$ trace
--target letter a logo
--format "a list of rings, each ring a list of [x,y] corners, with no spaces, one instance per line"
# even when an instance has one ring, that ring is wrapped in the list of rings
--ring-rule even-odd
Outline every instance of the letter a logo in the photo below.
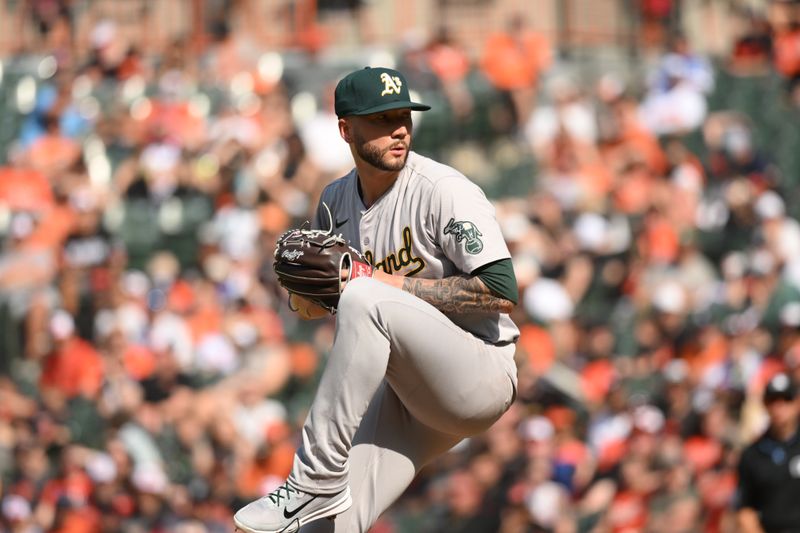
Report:
[[[381,96],[389,95],[394,94],[400,94],[402,83],[401,79],[398,76],[392,77],[387,73],[382,73],[380,78],[384,85],[384,89],[381,94]]]

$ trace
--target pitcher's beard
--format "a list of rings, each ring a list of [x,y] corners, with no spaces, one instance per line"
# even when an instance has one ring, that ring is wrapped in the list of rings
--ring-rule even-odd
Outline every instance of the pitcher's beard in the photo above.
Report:
[[[386,171],[399,171],[405,166],[409,153],[411,147],[403,143],[394,143],[385,149],[382,150],[376,147],[367,144],[363,142],[356,142],[356,149],[359,156],[365,161],[376,168]],[[396,147],[401,144],[407,148],[402,159],[392,158],[387,158],[386,156],[392,148]]]

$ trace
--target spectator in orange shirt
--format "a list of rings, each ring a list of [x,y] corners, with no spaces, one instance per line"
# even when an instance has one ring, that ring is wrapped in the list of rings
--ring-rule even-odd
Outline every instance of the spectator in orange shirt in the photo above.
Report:
[[[36,329],[33,325],[37,312],[46,312],[57,298],[57,291],[52,285],[57,272],[56,258],[53,250],[39,245],[33,241],[40,224],[40,213],[27,211],[16,211],[11,214],[5,241],[0,248],[0,316],[4,316],[4,334],[0,334],[0,368],[7,368],[13,358],[22,355],[23,350],[32,356],[31,350],[36,340],[31,332]],[[19,326],[24,323],[29,332],[23,349]]]
[[[66,311],[57,311],[51,319],[50,327],[55,347],[44,362],[40,382],[40,386],[45,389],[54,389],[69,399],[83,394],[88,397],[94,397],[99,391],[103,383],[104,367],[101,356],[90,343],[76,336],[74,320]]]
[[[774,32],[773,45],[773,57],[776,70],[785,77],[789,79],[800,77],[800,10],[795,2],[785,1],[774,2],[772,18]]]
[[[73,140],[67,137],[62,133],[58,113],[50,112],[43,119],[45,131],[44,135],[35,140],[29,148],[26,155],[32,168],[40,171],[50,178],[54,177],[58,174],[65,171],[76,163],[81,155],[80,146]]]
[[[524,17],[518,13],[511,17],[505,31],[490,36],[485,45],[481,65],[482,70],[489,80],[496,88],[509,94],[515,111],[517,124],[523,124],[533,109],[540,77],[552,64],[552,52],[550,44],[544,36],[527,29]]]
[[[438,31],[436,36],[428,45],[426,52],[427,62],[430,68],[434,72],[441,82],[443,91],[456,117],[462,119],[468,116],[472,110],[474,105],[473,99],[464,81],[469,72],[471,67],[469,59],[465,51],[455,40],[446,27],[441,27]]]

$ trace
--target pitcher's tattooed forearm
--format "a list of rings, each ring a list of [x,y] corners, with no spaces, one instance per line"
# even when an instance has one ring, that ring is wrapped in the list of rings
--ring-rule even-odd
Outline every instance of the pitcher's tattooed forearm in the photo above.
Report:
[[[462,314],[479,312],[488,313],[510,313],[514,305],[511,301],[493,295],[478,277],[455,276],[442,279],[425,279],[405,278],[403,282],[403,289],[429,303],[444,313],[449,314]]]

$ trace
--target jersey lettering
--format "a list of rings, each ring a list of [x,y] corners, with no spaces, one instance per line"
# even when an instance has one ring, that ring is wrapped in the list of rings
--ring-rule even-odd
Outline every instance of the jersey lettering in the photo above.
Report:
[[[402,231],[403,239],[403,246],[396,252],[391,253],[379,262],[373,262],[373,254],[370,250],[365,252],[365,256],[375,269],[379,268],[388,274],[398,272],[410,265],[416,265],[411,271],[405,273],[406,276],[414,276],[425,268],[425,263],[422,258],[414,256],[413,249],[413,241],[410,227],[406,226]]]
[[[384,89],[381,94],[381,96],[389,95],[394,94],[400,94],[401,90],[402,82],[400,78],[396,76],[394,77],[390,76],[389,73],[382,73],[380,78],[384,85]]]

